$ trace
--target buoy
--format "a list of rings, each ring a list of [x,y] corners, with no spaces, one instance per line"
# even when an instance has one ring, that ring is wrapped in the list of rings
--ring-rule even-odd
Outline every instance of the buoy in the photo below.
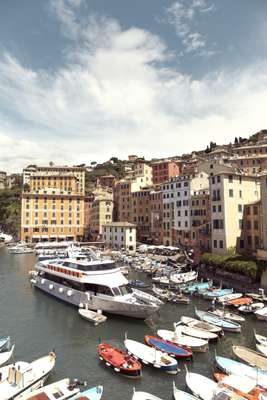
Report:
[[[58,289],[59,293],[63,293],[64,289],[61,287]]]
[[[67,296],[69,296],[69,298],[72,294],[72,290],[68,290],[67,292]]]
[[[52,285],[54,284],[50,284],[49,287],[50,290],[52,290],[54,286]]]
[[[45,282],[45,280],[43,278],[41,281],[42,286]]]

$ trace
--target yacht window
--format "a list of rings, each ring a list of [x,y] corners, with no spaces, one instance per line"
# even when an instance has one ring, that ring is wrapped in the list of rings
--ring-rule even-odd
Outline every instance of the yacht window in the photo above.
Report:
[[[120,290],[116,287],[112,288],[112,290],[115,296],[120,296],[121,294]]]
[[[132,288],[131,290],[130,286],[124,285],[123,285],[119,286],[119,287],[121,294],[122,295],[126,295],[132,293]]]

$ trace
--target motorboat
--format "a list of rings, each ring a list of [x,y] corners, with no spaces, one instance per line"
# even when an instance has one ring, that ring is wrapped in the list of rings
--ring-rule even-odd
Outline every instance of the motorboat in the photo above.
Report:
[[[80,387],[80,382],[76,380],[71,381],[68,377],[59,381],[53,383],[49,385],[44,386],[39,389],[35,390],[30,393],[22,395],[23,396],[18,399],[23,400],[35,400],[39,398],[46,400],[64,400],[71,399],[72,397],[80,392],[79,385]]]
[[[176,386],[174,382],[173,383],[173,396],[174,400],[199,400],[199,398],[192,395],[186,392],[179,390]]]
[[[20,361],[10,365],[0,368],[1,379],[0,386],[1,400],[13,400],[13,399],[37,389],[41,387],[44,383],[53,369],[55,365],[56,355],[52,352],[48,355],[40,358],[36,360],[31,363]]]
[[[267,307],[264,307],[264,308],[254,311],[254,313],[258,320],[260,320],[267,321]]]
[[[139,280],[131,280],[130,282],[129,280],[129,284],[133,287],[138,288],[146,288],[150,287],[150,284],[146,283],[146,282]]]
[[[258,334],[254,331],[254,335],[257,342],[264,346],[267,346],[267,337],[262,335]]]
[[[259,288],[258,291],[258,293],[248,293],[246,294],[247,296],[252,298],[253,300],[267,302],[267,296],[266,296],[263,288]]]
[[[196,271],[189,271],[191,272],[178,273],[170,275],[170,281],[173,283],[178,284],[182,284],[196,280],[198,276],[198,272]]]
[[[9,345],[10,343],[10,337],[8,336],[1,336],[0,339],[0,352],[4,351]]]
[[[220,296],[217,300],[218,303],[223,304],[227,303],[233,300],[236,300],[242,297],[242,293],[229,293],[231,294],[226,294],[222,296]]]
[[[218,334],[200,329],[192,327],[190,327],[186,325],[181,325],[180,328],[182,333],[186,335],[201,339],[208,340],[214,340],[218,339]]]
[[[59,299],[78,307],[94,311],[101,310],[105,313],[117,314],[124,316],[145,319],[158,310],[163,303],[154,296],[136,289],[133,289],[129,286],[128,281],[121,272],[119,266],[112,260],[99,258],[92,252],[89,254],[81,254],[78,252],[71,255],[71,258],[40,261],[35,265],[35,269],[32,273],[31,282],[33,286]]]
[[[194,352],[206,352],[208,349],[208,341],[206,340],[200,339],[193,337],[188,336],[183,334],[181,330],[180,330],[178,326],[174,331],[166,330],[162,329],[157,331],[158,336],[165,340],[165,341],[169,341],[179,345],[181,346],[185,346],[190,349]]]
[[[239,298],[230,300],[224,303],[229,306],[231,306],[238,307],[244,305],[250,305],[252,302],[253,301],[252,298],[248,297],[241,297]]]
[[[219,317],[215,315],[210,312],[207,312],[195,309],[195,312],[199,319],[205,322],[212,323],[212,324],[220,327],[225,331],[240,333],[241,331],[241,325],[235,322],[226,320]]]
[[[70,398],[69,400],[99,400],[102,398],[103,390],[103,386],[98,386],[88,389],[86,389]]]
[[[181,322],[186,325],[192,327],[206,331],[216,333],[220,333],[222,332],[222,328],[214,325],[191,317],[183,316],[181,318]]]
[[[244,361],[252,366],[256,367],[263,370],[267,371],[267,358],[253,350],[250,349],[244,346],[232,346],[233,351],[236,356],[243,361]]]
[[[107,317],[102,314],[102,310],[97,310],[96,312],[94,311],[82,308],[79,308],[78,311],[79,315],[84,319],[88,321],[92,322],[96,325],[97,325],[106,321],[107,319]]]
[[[216,355],[215,356],[215,360],[218,367],[224,372],[229,375],[236,375],[245,376],[255,381],[255,386],[257,385],[267,389],[267,371],[262,370],[257,367],[248,365],[235,360]]]
[[[191,392],[198,398],[202,399],[203,400],[213,400],[214,398],[214,393],[215,393],[218,386],[218,384],[214,381],[202,375],[195,373],[189,372],[187,369],[186,374],[186,383]]]
[[[168,373],[173,374],[177,374],[177,363],[176,359],[162,352],[139,342],[129,339],[125,339],[124,344],[126,349],[128,353],[136,358],[144,364],[149,365]]]
[[[24,243],[20,243],[16,245],[8,248],[8,253],[11,254],[26,254],[33,253],[35,252],[34,248],[29,247],[25,244]]]
[[[98,344],[98,352],[100,360],[105,362],[107,366],[112,368],[116,372],[122,375],[132,378],[137,378],[141,377],[142,373],[142,366],[140,362],[126,352],[119,349],[109,344],[105,343]]]
[[[244,322],[245,320],[245,318],[239,315],[228,311],[224,309],[216,309],[212,311],[211,312],[217,316],[226,320],[228,320],[236,322]]]
[[[146,392],[140,391],[135,391],[135,389],[132,398],[132,400],[163,400],[158,397]]]
[[[162,339],[157,337],[153,336],[146,335],[144,338],[146,344],[169,355],[178,359],[191,359],[193,355],[192,350],[183,346],[179,346],[179,345]]]
[[[264,308],[264,303],[260,302],[256,302],[258,303],[253,303],[249,305],[245,305],[241,306],[238,307],[238,311],[244,314],[250,314],[257,310]]]
[[[4,351],[0,352],[0,366],[4,365],[12,356],[14,351],[14,347],[16,346],[12,345],[9,349],[5,349]]]

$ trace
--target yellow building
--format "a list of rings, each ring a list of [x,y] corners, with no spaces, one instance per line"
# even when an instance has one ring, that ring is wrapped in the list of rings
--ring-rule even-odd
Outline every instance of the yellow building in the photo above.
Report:
[[[102,232],[102,226],[113,221],[113,191],[108,189],[107,190],[98,188],[100,189],[94,191],[95,198],[92,205],[90,212],[90,235],[92,240],[97,240],[101,238]]]
[[[52,240],[80,240],[84,235],[84,209],[85,179],[85,172],[83,168],[77,167],[62,167],[55,166],[51,167],[35,167],[35,169],[28,178],[27,185],[22,194],[21,225],[21,240],[29,241]]]

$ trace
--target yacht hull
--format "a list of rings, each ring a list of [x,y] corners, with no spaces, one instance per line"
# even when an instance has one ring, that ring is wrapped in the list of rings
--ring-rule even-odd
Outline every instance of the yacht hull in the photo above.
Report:
[[[154,313],[159,309],[159,306],[155,306],[130,303],[117,300],[111,300],[107,298],[104,298],[98,295],[97,296],[91,295],[89,299],[87,294],[81,291],[76,290],[49,280],[40,277],[36,277],[31,281],[33,286],[47,293],[48,294],[77,307],[81,307],[81,304],[88,307],[88,309],[96,311],[100,309],[105,313],[113,314],[140,319],[145,319]]]

